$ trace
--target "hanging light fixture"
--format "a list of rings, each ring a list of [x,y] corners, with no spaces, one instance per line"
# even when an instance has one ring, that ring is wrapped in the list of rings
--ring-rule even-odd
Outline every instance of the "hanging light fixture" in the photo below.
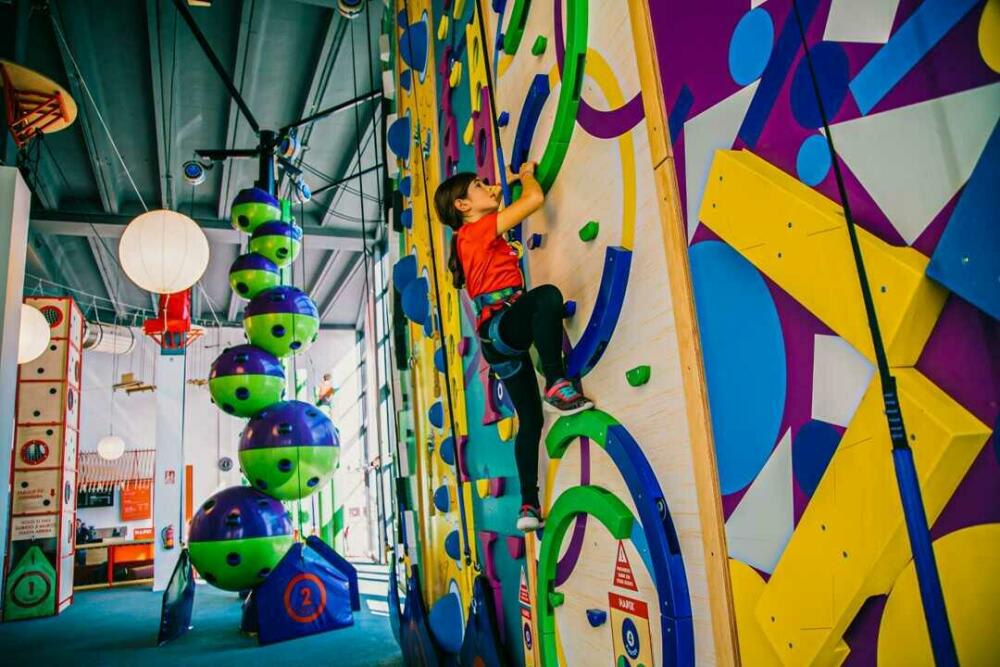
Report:
[[[36,308],[30,305],[22,303],[19,337],[18,342],[18,364],[26,363],[39,357],[46,349],[49,344],[51,334],[49,324],[44,315]]]
[[[119,459],[124,454],[125,448],[125,443],[123,439],[116,435],[108,435],[103,437],[98,441],[97,450],[100,457],[110,461]]]
[[[170,294],[183,291],[191,287],[200,279],[208,265],[209,257],[209,246],[205,234],[196,222],[183,214],[173,211],[161,209],[147,212],[133,219],[125,229],[119,243],[119,259],[123,270],[136,285],[150,292],[161,294]]]

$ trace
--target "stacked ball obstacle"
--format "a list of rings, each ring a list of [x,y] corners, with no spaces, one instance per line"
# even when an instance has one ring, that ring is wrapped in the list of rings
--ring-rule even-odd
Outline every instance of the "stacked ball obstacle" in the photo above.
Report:
[[[292,520],[280,501],[301,499],[315,492],[333,477],[339,454],[339,437],[330,419],[309,403],[283,400],[286,378],[280,359],[307,349],[316,338],[319,327],[318,309],[308,295],[295,287],[281,284],[280,268],[289,266],[301,251],[302,229],[281,219],[281,202],[262,189],[250,188],[239,192],[232,206],[232,227],[250,234],[249,253],[239,256],[230,268],[229,281],[234,292],[249,301],[244,314],[244,326],[250,343],[225,349],[213,363],[208,383],[213,402],[228,414],[249,419],[241,439],[239,456],[243,473],[251,481],[252,487],[232,487],[219,492],[205,501],[191,522],[190,551],[192,563],[210,584],[228,590],[243,590],[260,586],[293,546]],[[318,631],[340,626],[328,625],[311,630]],[[287,585],[282,579],[273,585]]]
[[[306,350],[315,341],[319,327],[319,315],[315,304],[304,292],[292,286],[283,285],[264,291],[251,300],[244,312],[244,327],[251,343],[256,346],[280,358]]]
[[[273,569],[293,543],[292,524],[287,512],[280,502],[249,487],[231,487],[218,492],[203,503],[191,521],[189,536],[189,549],[192,562],[206,581],[224,590],[236,591],[248,589],[260,584]]]
[[[268,407],[250,420],[241,437],[239,455],[242,470],[255,488],[281,500],[289,500],[307,497],[323,485],[332,477],[339,454],[339,437],[329,418],[312,405],[299,401],[284,401]]]
[[[227,413],[241,417],[251,417],[282,399],[285,388],[285,372],[277,358],[264,350],[250,345],[239,345],[225,350],[212,364],[209,379],[209,389],[214,403]]]

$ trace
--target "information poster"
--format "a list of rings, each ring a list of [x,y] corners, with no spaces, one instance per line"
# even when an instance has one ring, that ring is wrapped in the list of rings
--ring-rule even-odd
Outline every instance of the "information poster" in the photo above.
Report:
[[[121,489],[121,520],[125,521],[144,520],[151,518],[151,488],[146,485],[141,486],[132,486]]]

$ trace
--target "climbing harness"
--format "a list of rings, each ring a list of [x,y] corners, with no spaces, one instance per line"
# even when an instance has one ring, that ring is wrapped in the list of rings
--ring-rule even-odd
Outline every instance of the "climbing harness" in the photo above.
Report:
[[[805,35],[805,30],[797,0],[793,0],[793,9],[817,105],[823,125],[839,195],[844,213],[877,364],[892,447],[895,471],[915,565],[922,603],[936,664],[940,667],[957,667],[958,663],[956,650],[947,615],[939,574],[931,545],[928,524],[912,454],[904,424],[895,379],[890,370],[852,213],[820,88],[819,81]]]

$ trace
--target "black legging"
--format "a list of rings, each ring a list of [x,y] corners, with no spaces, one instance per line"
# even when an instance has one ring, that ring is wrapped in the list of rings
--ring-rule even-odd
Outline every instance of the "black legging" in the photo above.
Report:
[[[499,336],[503,343],[512,348],[525,351],[520,358],[520,369],[513,375],[502,381],[517,413],[519,425],[515,441],[515,456],[521,487],[522,503],[539,507],[538,488],[538,450],[543,422],[541,399],[533,365],[527,351],[533,344],[540,356],[547,388],[565,375],[562,347],[563,336],[562,319],[564,306],[562,293],[554,285],[542,285],[527,292],[503,312],[499,327]],[[491,364],[506,360],[489,343],[483,342],[483,357]],[[486,333],[488,322],[480,328],[481,335]]]

